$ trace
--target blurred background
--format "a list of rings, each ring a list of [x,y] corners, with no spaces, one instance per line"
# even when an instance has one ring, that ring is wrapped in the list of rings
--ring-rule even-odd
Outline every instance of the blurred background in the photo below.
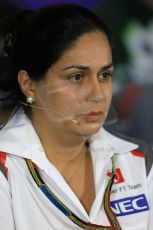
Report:
[[[112,32],[113,40],[113,58],[115,66],[115,70],[113,78],[114,95],[113,98],[113,105],[117,113],[118,117],[117,121],[110,116],[113,120],[113,124],[111,124],[115,130],[131,136],[139,138],[145,141],[149,144],[153,146],[153,104],[152,106],[153,98],[153,0],[71,0],[67,1],[61,0],[0,0],[0,19],[6,16],[11,16],[15,15],[20,11],[24,9],[35,9],[49,4],[60,3],[75,3],[86,7],[94,11],[98,16],[103,18],[108,25]],[[7,106],[0,107],[0,125],[8,117],[11,107],[6,105]],[[2,50],[1,35],[0,33],[0,51]]]

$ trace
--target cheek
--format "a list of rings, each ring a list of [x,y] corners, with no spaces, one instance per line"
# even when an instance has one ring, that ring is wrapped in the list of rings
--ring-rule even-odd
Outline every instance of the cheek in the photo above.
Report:
[[[111,85],[108,90],[107,93],[107,97],[108,101],[111,101],[112,99],[112,85]]]
[[[67,115],[70,115],[74,113],[78,108],[78,106],[76,94],[73,93],[75,92],[68,91],[64,92],[58,93],[52,97],[52,101],[54,102],[54,107],[55,107],[60,111]]]
[[[112,99],[112,84],[110,81],[110,83],[104,86],[103,89],[103,93],[106,104],[108,104],[109,105]]]

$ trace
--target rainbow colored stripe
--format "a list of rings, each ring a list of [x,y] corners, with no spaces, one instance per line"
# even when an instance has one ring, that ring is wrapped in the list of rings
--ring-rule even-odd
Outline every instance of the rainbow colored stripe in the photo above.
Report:
[[[112,175],[109,181],[105,191],[104,198],[104,209],[108,218],[109,222],[110,222],[111,226],[106,226],[98,225],[87,222],[84,221],[77,216],[59,200],[57,196],[52,192],[42,179],[39,174],[37,169],[36,165],[34,165],[32,161],[28,159],[26,159],[26,162],[29,170],[34,180],[38,186],[44,194],[50,201],[57,208],[67,217],[74,223],[84,229],[91,230],[98,230],[96,229],[103,230],[109,230],[107,229],[116,230],[121,230],[120,224],[119,223],[116,217],[111,208],[110,203],[110,194],[112,186],[114,181],[115,173],[115,161],[113,157],[112,158]]]

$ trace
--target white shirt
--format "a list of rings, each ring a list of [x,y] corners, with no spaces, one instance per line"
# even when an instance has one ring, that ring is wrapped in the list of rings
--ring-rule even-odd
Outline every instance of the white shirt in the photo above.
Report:
[[[101,225],[110,226],[103,207],[103,198],[106,187],[110,177],[112,168],[111,158],[114,154],[116,161],[116,176],[111,193],[111,205],[113,210],[116,214],[119,222],[123,230],[153,230],[153,167],[147,178],[146,175],[145,162],[144,157],[132,154],[131,151],[137,149],[137,145],[118,138],[101,128],[99,132],[91,136],[90,141],[90,149],[93,165],[96,194],[96,198],[88,215],[83,206],[77,197],[58,170],[55,167],[47,158],[39,139],[29,119],[21,109],[15,115],[8,123],[0,133],[0,151],[7,152],[6,166],[8,169],[8,181],[0,171],[0,229],[3,230],[43,230],[41,229],[50,230],[77,230],[82,229],[69,220],[66,216],[51,203],[38,187],[34,181],[28,169],[24,158],[31,159],[37,165],[40,174],[44,181],[58,198],[72,211],[80,218],[87,222]]]

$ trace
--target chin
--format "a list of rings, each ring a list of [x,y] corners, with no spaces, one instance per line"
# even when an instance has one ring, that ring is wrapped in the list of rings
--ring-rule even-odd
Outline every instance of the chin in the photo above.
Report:
[[[79,134],[79,135],[86,136],[87,136],[87,137],[92,135],[98,132],[102,126],[104,124],[102,123],[89,123],[91,124],[82,125],[78,128]]]

